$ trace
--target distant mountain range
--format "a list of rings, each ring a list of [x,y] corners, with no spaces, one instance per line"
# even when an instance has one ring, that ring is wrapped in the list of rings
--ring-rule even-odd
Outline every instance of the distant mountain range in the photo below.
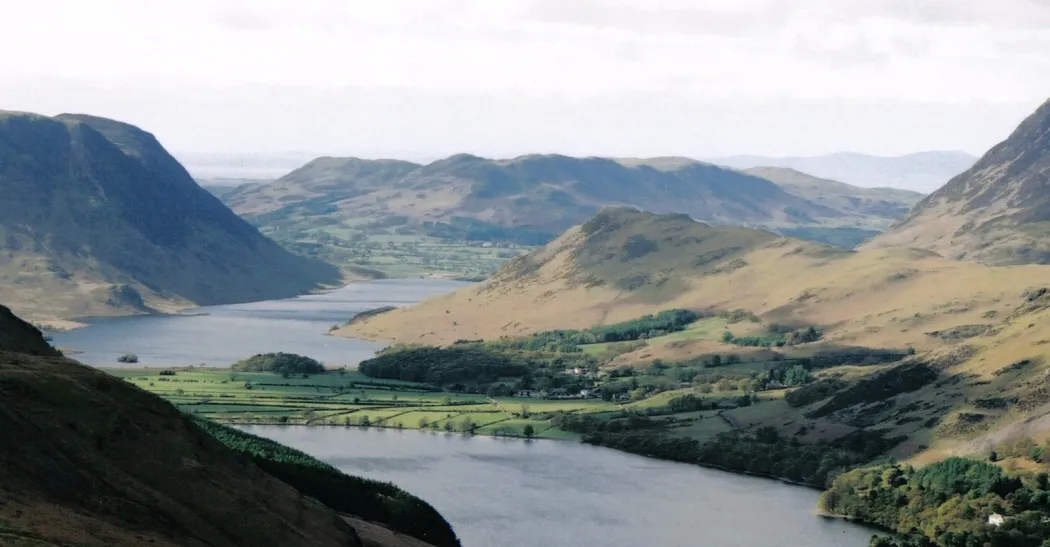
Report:
[[[794,169],[817,177],[829,179],[863,187],[888,187],[928,193],[945,184],[948,180],[971,167],[977,158],[963,152],[953,151],[929,151],[893,157],[884,157],[848,152],[808,157],[772,157],[741,155],[709,159],[713,163],[739,169],[748,169],[758,167],[782,167]]]
[[[847,231],[845,246],[852,246],[884,229],[905,214],[922,195],[905,191],[863,189],[777,169],[743,172],[685,158],[578,158],[556,155],[534,155],[499,161],[468,155],[458,155],[425,165],[395,160],[366,160],[354,158],[319,158],[269,184],[247,184],[232,191],[214,189],[233,210],[271,233],[289,234],[320,230],[335,234],[358,230],[406,235],[412,233],[451,240],[504,241],[529,245],[544,244],[571,226],[585,221],[604,207],[628,205],[659,213],[683,213],[710,223],[781,229],[807,228],[809,237],[830,241]]]
[[[196,304],[205,305],[294,296],[338,281],[342,278],[337,267],[296,256],[268,239],[200,187],[151,134],[125,123],[84,115],[43,116],[3,111],[0,115],[0,291],[0,301],[34,320],[141,312]]]
[[[1050,100],[1029,117],[1004,141],[991,149],[972,167],[920,202],[908,217],[886,234],[870,243],[870,247],[912,246],[931,250],[955,258],[976,260],[992,264],[1050,263]]]
[[[238,179],[273,180],[286,174],[316,157],[315,153],[296,151],[275,153],[209,153],[191,152],[173,153],[177,160],[197,179],[219,179],[223,185]]]

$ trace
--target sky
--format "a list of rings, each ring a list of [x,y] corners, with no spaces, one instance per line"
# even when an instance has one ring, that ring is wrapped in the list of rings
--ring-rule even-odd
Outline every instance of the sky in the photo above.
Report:
[[[5,25],[0,41],[0,109],[56,114],[73,111],[124,120],[152,132],[173,152],[265,154],[299,152],[422,160],[463,152],[498,158],[533,153],[628,156],[812,155],[848,150],[886,156],[926,150],[959,150],[978,155],[1003,138],[1050,95],[1050,0],[507,0],[181,0],[175,3],[132,0],[0,0]]]

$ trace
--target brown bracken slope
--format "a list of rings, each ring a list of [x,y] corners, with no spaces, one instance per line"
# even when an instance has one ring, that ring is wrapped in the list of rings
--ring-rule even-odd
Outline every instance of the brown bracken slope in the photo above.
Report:
[[[974,260],[990,264],[1050,263],[1050,140],[1050,100],[1017,127],[1010,137],[986,153],[972,168],[956,177],[918,204],[909,216],[891,230],[867,244],[866,248],[915,247],[931,250],[951,258]]]

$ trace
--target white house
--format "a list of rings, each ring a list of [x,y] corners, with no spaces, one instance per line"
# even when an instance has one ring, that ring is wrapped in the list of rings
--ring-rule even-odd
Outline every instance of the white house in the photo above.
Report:
[[[1004,524],[1005,520],[1003,515],[996,513],[992,513],[988,518],[988,524],[998,527]]]

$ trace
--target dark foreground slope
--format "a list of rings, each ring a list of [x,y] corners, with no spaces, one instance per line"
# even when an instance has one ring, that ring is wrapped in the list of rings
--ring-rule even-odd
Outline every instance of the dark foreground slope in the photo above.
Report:
[[[232,450],[163,400],[104,373],[60,357],[12,352],[25,349],[46,353],[40,332],[13,318],[5,308],[0,308],[0,340],[4,344],[0,356],[0,505],[0,545],[159,546],[356,546],[362,544],[353,528],[340,515],[317,500],[321,496],[298,484],[298,490],[268,473],[251,456]],[[334,483],[353,479],[330,469],[327,480]],[[365,480],[353,494],[376,497]],[[369,520],[372,513],[361,513],[348,506],[347,511]],[[425,504],[401,491],[402,498]],[[441,545],[456,546],[455,536]]]
[[[176,303],[215,304],[293,296],[339,280],[337,268],[293,255],[262,235],[197,184],[151,134],[124,123],[85,115],[63,115],[52,118],[30,114],[0,112],[0,281],[0,297],[19,312],[35,319],[136,312]]]

